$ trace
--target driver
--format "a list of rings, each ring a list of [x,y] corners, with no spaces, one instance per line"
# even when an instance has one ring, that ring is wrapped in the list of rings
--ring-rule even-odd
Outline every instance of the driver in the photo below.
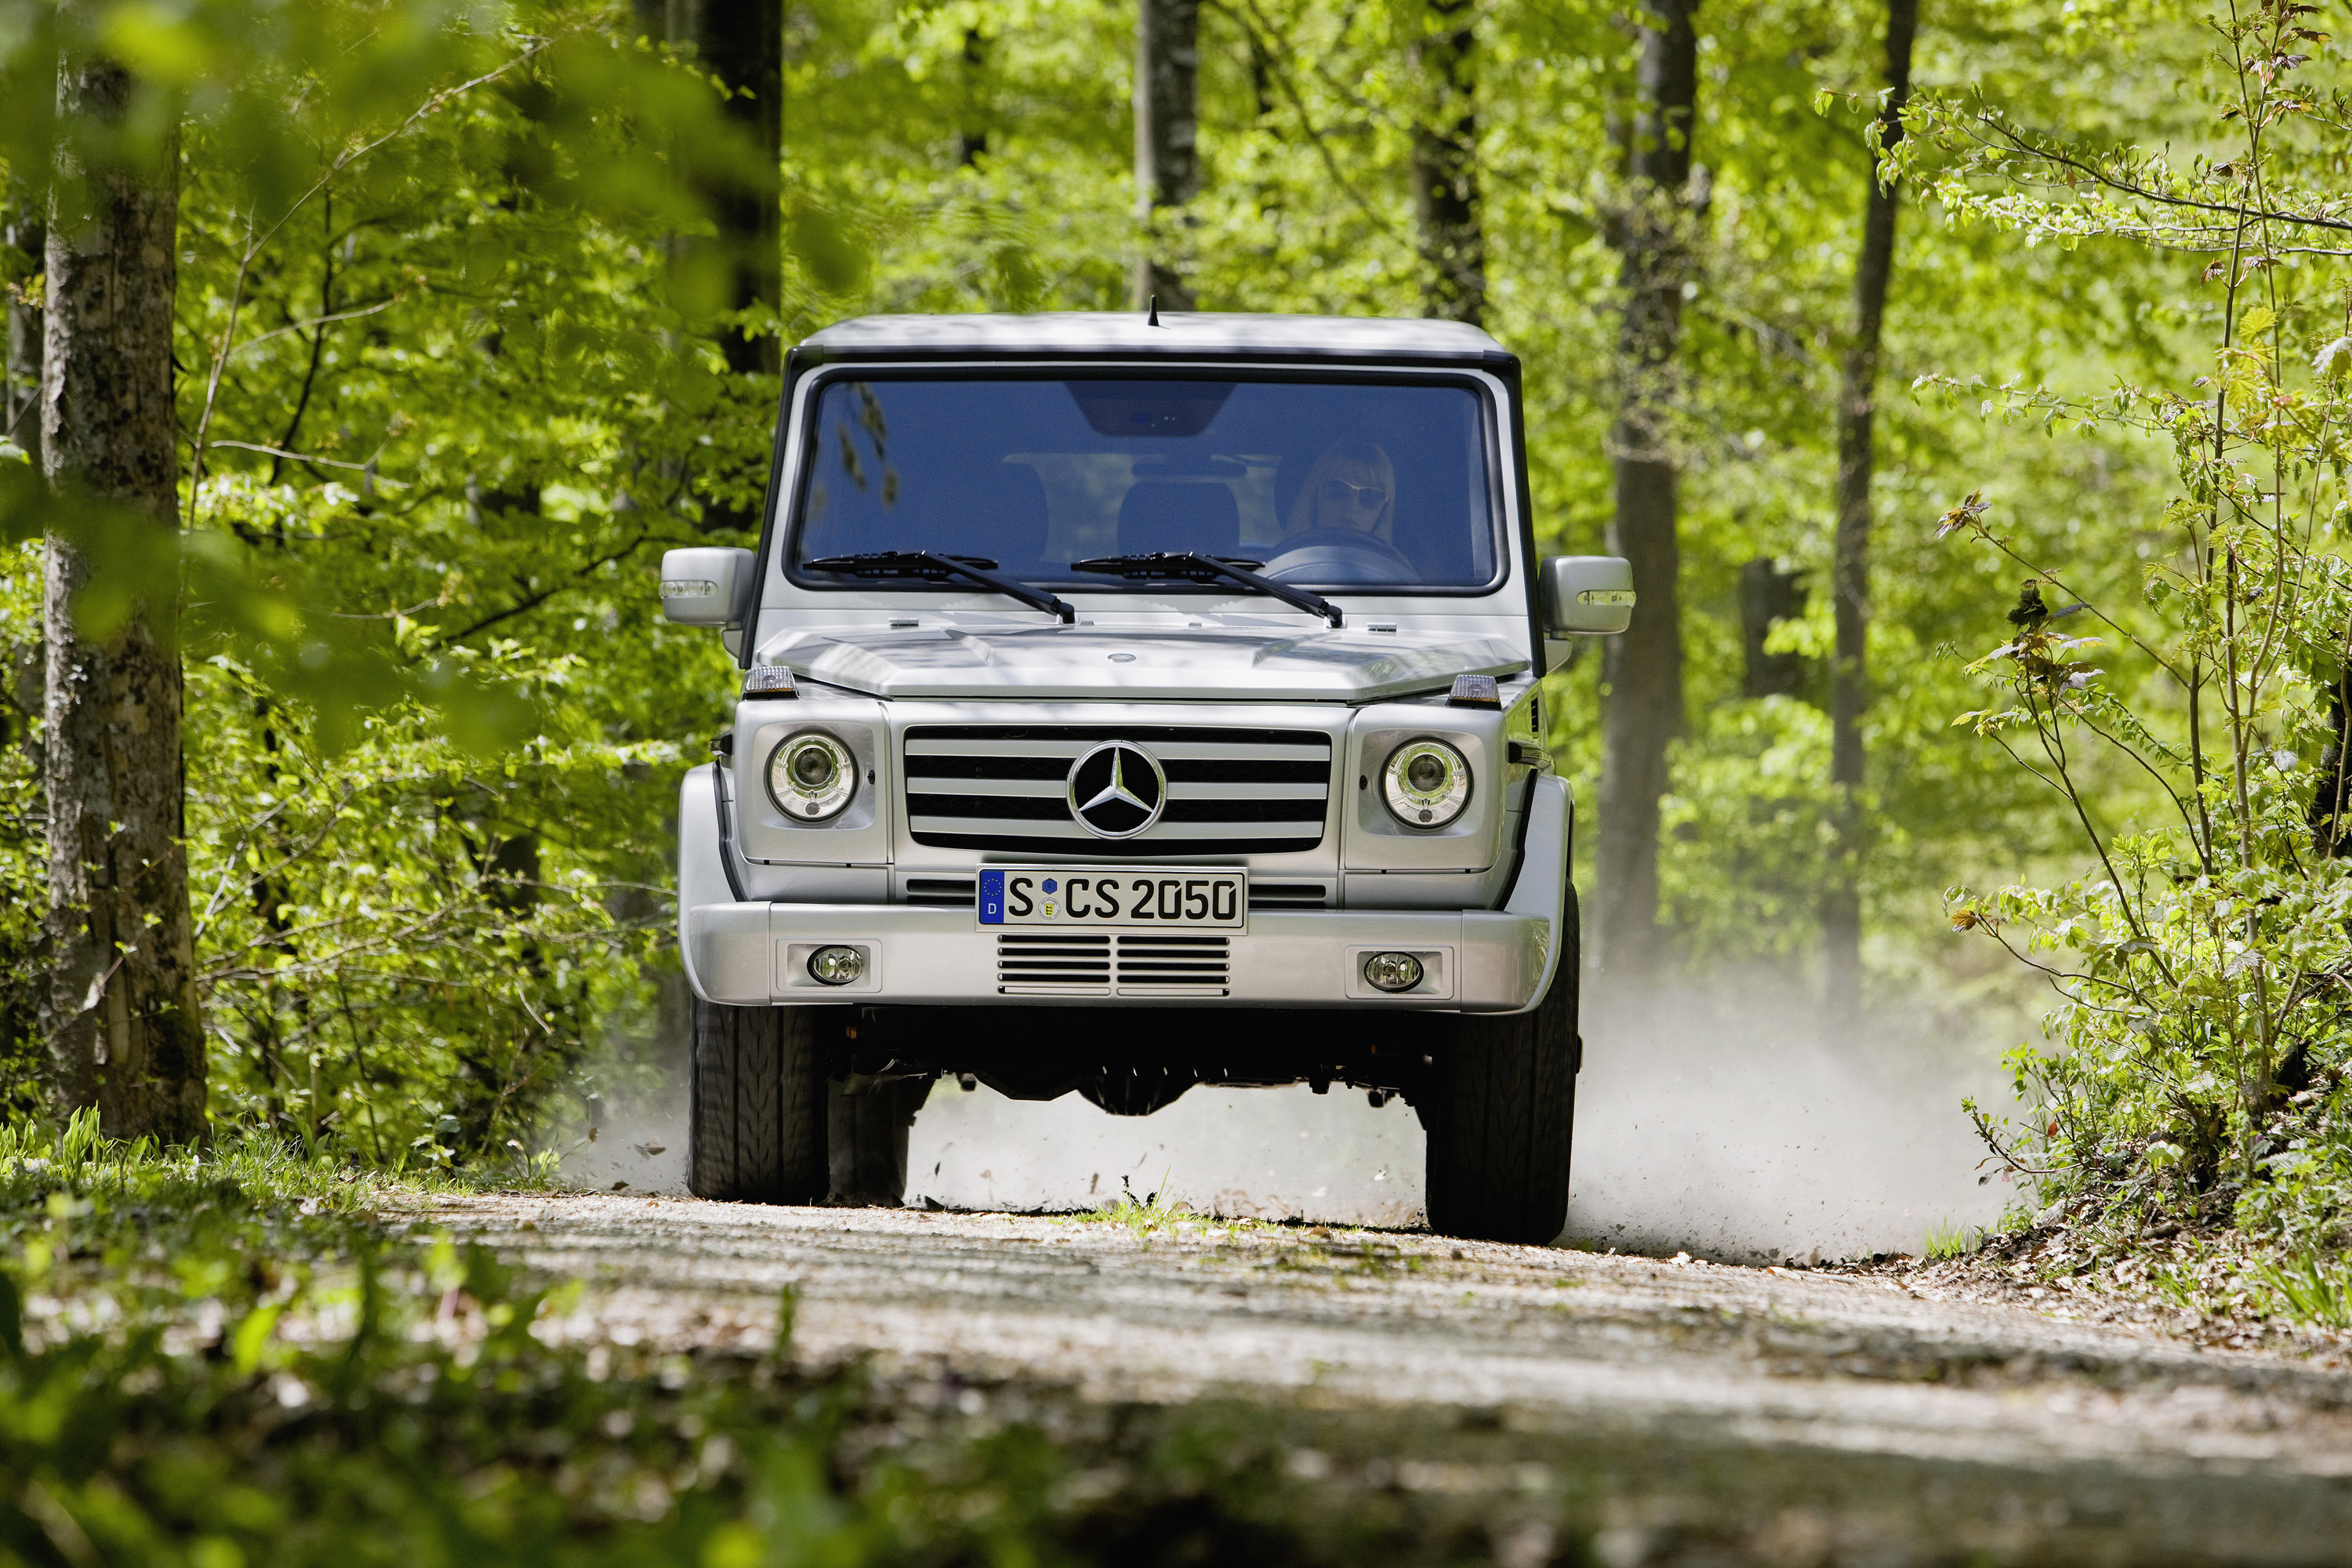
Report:
[[[1328,529],[1368,534],[1391,544],[1395,497],[1394,468],[1388,455],[1379,444],[1357,437],[1334,441],[1316,460],[1292,507],[1285,527],[1285,538]]]

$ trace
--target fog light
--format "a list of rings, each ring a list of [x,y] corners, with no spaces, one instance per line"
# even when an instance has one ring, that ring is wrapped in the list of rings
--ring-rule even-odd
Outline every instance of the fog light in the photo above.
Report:
[[[1410,991],[1420,984],[1423,976],[1423,967],[1420,960],[1407,952],[1381,952],[1369,955],[1364,962],[1362,972],[1367,984],[1382,992],[1396,993]]]
[[[819,948],[809,956],[806,967],[810,976],[822,984],[835,986],[851,984],[863,978],[866,965],[865,954],[855,947],[835,945]]]

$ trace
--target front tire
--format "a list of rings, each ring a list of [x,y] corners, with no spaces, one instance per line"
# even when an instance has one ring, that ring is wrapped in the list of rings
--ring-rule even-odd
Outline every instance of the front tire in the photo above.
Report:
[[[810,1007],[730,1006],[696,999],[689,1074],[688,1188],[698,1198],[799,1205],[820,1203],[828,1194],[826,1067],[823,1026],[833,1010]]]
[[[1577,1027],[1580,967],[1580,924],[1572,888],[1565,899],[1563,943],[1550,990],[1537,1009],[1522,1015],[1460,1017],[1452,1047],[1433,1065],[1433,1081],[1419,1108],[1426,1132],[1426,1184],[1429,1226],[1434,1232],[1464,1238],[1539,1245],[1556,1240],[1565,1226],[1580,1040]]]

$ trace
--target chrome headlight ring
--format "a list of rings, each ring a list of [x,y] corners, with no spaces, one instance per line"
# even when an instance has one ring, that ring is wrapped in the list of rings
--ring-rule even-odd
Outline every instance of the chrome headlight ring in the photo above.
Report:
[[[766,770],[769,795],[787,818],[803,823],[824,822],[839,815],[855,796],[858,765],[849,750],[834,736],[819,731],[803,731],[788,736],[772,751]]]
[[[1391,816],[1410,828],[1434,829],[1448,826],[1462,815],[1471,797],[1474,783],[1470,767],[1459,750],[1442,741],[1425,737],[1405,742],[1393,750],[1381,770],[1384,802]]]

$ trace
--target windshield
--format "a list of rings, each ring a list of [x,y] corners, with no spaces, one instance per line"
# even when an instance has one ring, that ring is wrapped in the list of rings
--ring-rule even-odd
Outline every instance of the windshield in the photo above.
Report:
[[[870,552],[919,550],[991,560],[1004,575],[1103,591],[1133,584],[1073,570],[1076,562],[1159,552],[1193,552],[1260,564],[1266,578],[1307,588],[1484,588],[1496,575],[1496,543],[1482,399],[1463,383],[1351,383],[877,376],[828,381],[815,396],[810,463],[793,536],[793,564]]]

